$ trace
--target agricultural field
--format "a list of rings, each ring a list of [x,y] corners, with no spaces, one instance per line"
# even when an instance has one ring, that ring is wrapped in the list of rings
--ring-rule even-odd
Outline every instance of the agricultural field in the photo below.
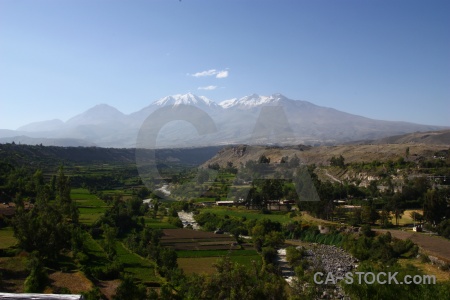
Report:
[[[258,210],[249,210],[243,207],[235,208],[237,207],[212,207],[210,208],[203,208],[200,212],[206,212],[213,213],[219,216],[223,216],[227,215],[231,217],[243,218],[244,216],[247,220],[254,219],[258,220],[264,218],[279,222],[282,224],[288,223],[301,218],[298,216],[291,218],[290,213],[282,212],[272,212],[268,214],[263,214]]]
[[[235,250],[231,251],[215,250],[194,250],[192,251],[177,251],[179,267],[187,274],[195,273],[200,274],[204,273],[207,274],[211,274],[215,272],[214,264],[222,257],[229,256],[233,262],[250,267],[251,267],[254,262],[258,263],[262,262],[261,255],[258,254],[256,250]]]
[[[145,224],[145,226],[150,228],[153,229],[176,229],[179,228],[174,225],[167,223],[168,219],[167,217],[157,218],[153,218],[145,216],[144,218]]]
[[[154,262],[144,258],[126,248],[121,242],[116,243],[117,259],[124,267],[124,272],[129,274],[143,283],[148,284],[156,283],[161,282],[161,277],[157,276],[155,270],[156,266]]]
[[[223,234],[216,234],[209,232],[197,231],[189,229],[163,229],[163,235],[161,239],[161,244],[166,247],[172,247],[175,251],[184,250],[237,250],[241,247],[238,245],[233,237]]]
[[[98,241],[93,239],[91,235],[87,234],[86,233],[84,243],[85,251],[88,257],[89,261],[89,265],[96,267],[101,266],[99,267],[104,266],[108,264],[108,261],[107,256],[105,252],[98,242]]]
[[[24,288],[23,284],[25,279],[28,275],[28,271],[26,267],[27,259],[27,255],[19,255],[12,257],[0,257],[0,271],[2,275],[2,291],[9,292],[23,292]]]
[[[11,247],[15,245],[17,243],[17,239],[14,236],[14,232],[12,227],[8,227],[4,228],[1,228],[0,231],[0,250],[6,249]]]
[[[79,211],[79,219],[80,223],[90,225],[99,219],[105,212],[109,206],[102,200],[95,195],[91,194],[87,189],[78,188],[71,190],[71,197],[73,201],[77,204]]]
[[[250,266],[254,262],[261,262],[261,257],[252,246],[248,244],[238,245],[232,237],[222,234],[216,234],[209,232],[196,231],[188,229],[177,229],[175,230],[163,230],[164,235],[161,239],[161,244],[167,247],[171,247],[175,249],[177,253],[179,267],[187,274],[195,273],[202,274],[211,274],[215,271],[214,264],[222,257],[229,256],[232,261],[240,264]]]

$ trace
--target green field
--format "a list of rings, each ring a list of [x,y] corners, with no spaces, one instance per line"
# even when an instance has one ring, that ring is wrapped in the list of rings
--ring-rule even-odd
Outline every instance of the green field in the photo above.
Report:
[[[277,221],[282,224],[291,222],[296,218],[290,218],[288,213],[283,212],[281,213],[277,212],[273,212],[269,214],[263,214],[259,211],[252,210],[248,210],[244,208],[226,207],[214,207],[212,208],[205,208],[201,209],[201,212],[208,212],[216,214],[220,216],[229,215],[227,216],[240,218],[244,217],[249,220],[250,219],[265,219],[263,218],[269,219],[272,221]]]
[[[259,264],[262,260],[261,256],[254,250],[236,250],[232,251],[222,250],[198,250],[194,251],[177,251],[179,268],[182,268],[185,273],[189,274],[193,273],[202,274],[202,273],[211,274],[215,272],[214,264],[222,257],[229,255],[232,262],[238,263],[247,267],[251,267],[255,262]]]
[[[125,272],[130,273],[134,277],[145,283],[154,282],[161,282],[160,278],[156,275],[154,262],[144,258],[128,250],[119,240],[116,244],[117,261],[123,265]],[[95,240],[87,233],[85,243],[86,251],[90,259],[89,265],[101,267],[110,263],[104,251],[97,240]]]
[[[116,247],[117,255],[117,260],[123,264],[125,272],[132,274],[133,277],[138,279],[145,283],[156,282],[160,282],[161,278],[156,275],[155,267],[155,263],[136,254],[128,250],[122,243],[118,242]]]
[[[103,200],[99,199],[96,195],[90,194],[88,190],[79,188],[80,189],[71,189],[71,198],[75,201],[78,206],[79,212],[80,213],[79,218],[80,223],[91,225],[96,221],[104,214],[108,207],[108,206]]]
[[[417,212],[422,215],[423,215],[423,210],[413,209],[408,209],[410,210],[405,210],[402,216],[398,221],[400,226],[404,225],[413,224],[414,224],[414,220],[412,219],[410,215],[413,211]],[[392,215],[392,220],[391,220],[395,225],[395,216]],[[418,223],[417,219],[415,222]]]
[[[103,266],[108,264],[109,262],[107,258],[107,256],[103,249],[96,240],[93,239],[91,235],[86,233],[85,235],[84,246],[86,250],[85,250],[88,255],[90,259],[90,265],[95,266]]]
[[[0,249],[6,249],[13,246],[17,243],[17,239],[14,236],[14,232],[12,227],[8,227],[0,229]]]
[[[165,220],[151,218],[149,217],[144,217],[145,223],[146,226],[153,229],[174,229],[179,228],[174,225],[173,225],[163,221]]]

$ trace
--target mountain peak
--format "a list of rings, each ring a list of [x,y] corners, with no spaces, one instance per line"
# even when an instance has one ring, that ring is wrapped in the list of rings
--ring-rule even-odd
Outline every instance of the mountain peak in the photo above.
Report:
[[[204,106],[210,107],[214,107],[219,106],[215,102],[203,96],[198,96],[189,92],[190,93],[184,94],[177,94],[169,96],[164,97],[154,102],[153,104],[159,106],[169,106],[188,105],[192,105],[206,107]]]
[[[125,117],[125,115],[117,109],[107,104],[99,104],[68,120],[65,124],[72,126],[76,126],[84,124],[98,124],[102,123],[119,121]]]
[[[239,99],[235,98],[228,100],[223,101],[219,104],[224,108],[237,107],[246,108],[250,108],[259,106],[264,105],[277,104],[281,100],[289,100],[283,95],[278,93],[270,96],[264,96],[256,94],[252,94]]]

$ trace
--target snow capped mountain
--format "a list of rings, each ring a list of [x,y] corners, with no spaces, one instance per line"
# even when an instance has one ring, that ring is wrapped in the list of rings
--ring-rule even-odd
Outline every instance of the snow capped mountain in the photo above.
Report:
[[[226,109],[234,107],[237,108],[252,108],[265,105],[279,105],[281,100],[287,100],[287,98],[281,94],[274,94],[270,96],[264,96],[255,94],[251,94],[253,95],[246,96],[239,99],[235,98],[228,100],[222,101],[219,105]]]
[[[174,108],[185,105],[192,105],[206,112],[212,119],[217,129],[216,133],[200,134],[191,126],[180,126],[175,122],[165,126],[158,136],[158,147],[170,147],[212,145],[240,143],[319,144],[332,144],[357,140],[374,139],[419,131],[430,131],[443,129],[443,127],[423,125],[403,122],[380,121],[346,113],[332,108],[322,107],[306,101],[292,100],[280,94],[265,96],[255,94],[223,101],[219,104],[205,97],[188,93],[168,96],[155,101],[138,111],[127,115],[113,107],[105,104],[95,106],[65,122],[54,120],[34,123],[23,126],[20,131],[0,131],[0,138],[25,136],[29,138],[58,139],[75,139],[84,143],[107,147],[134,147],[142,128],[143,123],[162,107]],[[268,136],[253,140],[257,123],[262,132],[266,129]],[[261,125],[260,115],[264,106],[276,106],[272,116],[267,114],[270,110],[265,110]],[[271,126],[278,126],[277,132],[272,132]],[[279,116],[280,106],[285,114]],[[281,133],[292,132],[292,136]],[[27,139],[30,143],[38,141]]]
[[[237,98],[231,98],[233,99],[225,100],[219,103],[219,107],[220,106],[226,109],[227,108],[231,107],[235,105],[236,105],[237,101],[239,101],[239,99]]]
[[[162,106],[166,106],[193,105],[202,107],[206,106],[207,107],[218,107],[217,103],[203,96],[198,96],[191,93],[185,94],[178,94],[164,97],[154,102],[153,105]]]

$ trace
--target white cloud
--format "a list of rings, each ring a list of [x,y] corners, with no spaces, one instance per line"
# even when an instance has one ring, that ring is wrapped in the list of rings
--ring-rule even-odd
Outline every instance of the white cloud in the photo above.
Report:
[[[214,90],[218,87],[217,86],[209,85],[211,86],[198,87],[198,90]]]
[[[199,72],[192,74],[192,76],[197,77],[212,76],[217,74],[217,71],[214,69],[210,69],[210,70]]]
[[[221,71],[216,74],[216,78],[224,78],[228,77],[228,71],[226,70],[222,71]]]
[[[193,74],[189,74],[189,73],[186,75],[190,75],[194,77],[199,77],[214,76],[219,79],[228,77],[228,70],[223,70],[219,71],[215,69],[209,69],[211,70],[207,70],[199,72]]]

